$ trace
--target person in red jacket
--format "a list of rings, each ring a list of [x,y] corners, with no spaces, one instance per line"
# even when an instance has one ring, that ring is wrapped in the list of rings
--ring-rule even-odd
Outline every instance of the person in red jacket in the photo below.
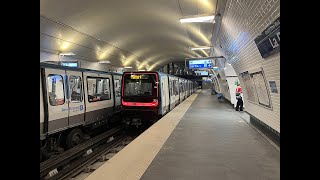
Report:
[[[242,92],[242,86],[241,88],[240,83],[237,84],[236,93],[237,104],[236,107],[236,111],[238,111],[240,107],[240,112],[241,111],[243,111],[243,107]]]

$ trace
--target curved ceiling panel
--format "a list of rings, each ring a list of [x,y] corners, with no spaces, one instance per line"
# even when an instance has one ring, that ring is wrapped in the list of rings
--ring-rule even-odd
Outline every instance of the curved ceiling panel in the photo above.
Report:
[[[186,16],[210,13],[215,15],[217,0],[111,0],[93,0],[89,1],[81,0],[42,0],[40,10],[40,49],[44,51],[57,52],[55,53],[71,51],[75,53],[76,57],[92,61],[109,60],[114,66],[131,66],[136,69],[156,70],[166,63],[192,57],[203,57],[208,56],[209,50],[195,51],[191,51],[189,47],[210,45],[214,24],[180,24],[179,19]]]

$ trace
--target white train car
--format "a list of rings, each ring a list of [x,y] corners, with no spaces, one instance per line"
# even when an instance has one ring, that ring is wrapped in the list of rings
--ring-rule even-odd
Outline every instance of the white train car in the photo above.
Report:
[[[115,114],[120,114],[121,108],[121,74],[111,73],[78,68],[72,68],[55,65],[40,63],[40,146],[41,152],[40,157],[53,151],[60,151],[62,148],[67,149],[72,148],[83,141],[84,133],[90,133],[91,129],[107,125],[116,119],[112,118]]]

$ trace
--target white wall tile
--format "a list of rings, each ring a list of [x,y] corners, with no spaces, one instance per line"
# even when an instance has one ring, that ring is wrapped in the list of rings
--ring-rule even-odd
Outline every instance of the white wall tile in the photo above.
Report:
[[[221,28],[219,36],[217,39],[217,44],[214,44],[214,50],[213,54],[218,55],[216,56],[222,55],[229,58],[228,60],[231,64],[237,74],[249,70],[260,67],[262,67],[267,81],[276,81],[277,87],[279,93],[271,93],[270,87],[268,86],[270,92],[272,107],[272,109],[261,106],[247,101],[245,97],[246,93],[245,87],[243,87],[244,95],[244,102],[246,106],[246,110],[257,118],[265,123],[278,132],[280,132],[280,52],[265,59],[262,58],[254,41],[255,38],[271,23],[278,17],[280,16],[280,1],[278,0],[273,1],[269,0],[228,0],[227,2],[225,11],[222,18]],[[227,88],[221,88],[222,91]],[[229,57],[235,57],[232,59]]]

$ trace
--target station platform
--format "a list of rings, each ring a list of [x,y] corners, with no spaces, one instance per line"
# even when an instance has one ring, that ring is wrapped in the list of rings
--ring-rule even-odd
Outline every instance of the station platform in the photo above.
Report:
[[[210,90],[199,90],[148,129],[98,169],[88,176],[85,180],[100,180],[104,179],[119,180],[132,180],[136,179],[147,180],[159,180],[168,179],[189,180],[199,179],[204,180],[208,179],[227,180],[249,180],[280,179],[280,149],[270,142],[253,127],[249,123],[245,112],[237,112],[228,104],[224,102],[220,103],[215,96],[212,96]]]

